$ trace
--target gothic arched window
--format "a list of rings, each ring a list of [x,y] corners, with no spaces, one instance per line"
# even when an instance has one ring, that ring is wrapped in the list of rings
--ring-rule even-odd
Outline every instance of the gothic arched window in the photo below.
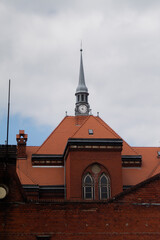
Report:
[[[89,173],[85,175],[83,179],[83,195],[84,199],[93,199],[94,193],[94,184],[92,176],[91,176]]]
[[[110,179],[108,175],[107,177],[104,173],[100,176],[99,181],[99,191],[100,199],[103,200],[110,198],[111,194],[110,183]]]

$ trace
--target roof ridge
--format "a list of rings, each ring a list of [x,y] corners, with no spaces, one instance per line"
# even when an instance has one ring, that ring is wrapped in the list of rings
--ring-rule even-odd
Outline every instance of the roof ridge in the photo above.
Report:
[[[100,117],[96,116],[96,120],[105,128],[110,132],[114,134],[114,136],[119,136],[117,137],[121,138],[110,126],[103,121]],[[102,123],[98,120],[100,119],[102,122]]]
[[[115,134],[119,137],[125,142],[127,146],[133,150],[137,155],[139,155],[137,151],[135,151],[133,147],[132,147],[122,138],[121,138],[122,137],[118,135],[110,126],[99,117],[98,116],[96,117],[98,121],[98,117],[104,124],[105,129],[106,128],[115,135]]]
[[[63,119],[51,133],[42,144],[37,150],[35,153],[36,154],[43,146],[48,140],[51,136],[59,127],[62,123],[62,121],[63,123],[65,119],[69,117],[72,117],[70,116],[65,116]]]
[[[159,161],[155,167],[154,167],[150,173],[147,178],[149,178],[153,176],[154,176],[154,172],[156,171],[160,164],[160,163]]]
[[[31,177],[30,179],[31,176],[27,174],[22,170],[19,168],[19,165],[17,168],[19,172],[24,174],[32,183],[38,185],[35,180],[34,181]]]
[[[71,137],[72,139],[76,133],[77,135],[77,133],[82,127],[86,122],[92,115],[89,115],[89,117],[88,115],[82,124],[74,133]]]

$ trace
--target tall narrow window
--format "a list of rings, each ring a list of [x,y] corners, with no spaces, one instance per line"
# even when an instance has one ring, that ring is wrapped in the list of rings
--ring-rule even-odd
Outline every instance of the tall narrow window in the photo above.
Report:
[[[110,198],[111,194],[110,185],[110,178],[103,173],[100,178],[99,181],[99,189],[100,199],[103,200]]]
[[[94,191],[94,184],[92,176],[88,173],[83,179],[83,193],[84,199],[89,199],[87,200],[92,199],[93,199]]]
[[[84,95],[81,95],[81,100],[84,101]]]

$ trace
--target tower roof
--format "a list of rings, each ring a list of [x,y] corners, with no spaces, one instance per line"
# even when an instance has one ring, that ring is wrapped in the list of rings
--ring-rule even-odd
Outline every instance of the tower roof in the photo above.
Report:
[[[76,93],[83,92],[88,93],[88,88],[86,87],[84,74],[83,63],[82,53],[82,49],[79,51],[81,52],[80,57],[80,68],[79,77],[79,81],[78,86],[76,90]]]

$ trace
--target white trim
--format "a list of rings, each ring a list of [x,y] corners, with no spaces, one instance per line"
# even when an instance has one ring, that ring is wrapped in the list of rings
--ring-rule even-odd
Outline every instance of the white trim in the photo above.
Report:
[[[100,197],[99,195],[100,199],[100,200],[105,200],[110,198],[111,196],[111,188],[110,181],[110,177],[104,173],[103,172],[99,179],[99,191]],[[102,199],[104,198],[102,198],[102,194],[101,189],[102,187],[106,187],[106,190],[107,198]],[[102,185],[101,180],[104,176],[105,177],[107,182],[105,185]]]
[[[83,181],[83,198],[87,200],[93,200],[94,198],[94,182],[93,178],[90,173],[88,173],[84,176]],[[91,198],[86,198],[86,188],[89,187],[91,188]],[[91,180],[91,185],[89,186],[88,187],[85,183],[85,181],[88,176],[89,176],[89,177]]]

